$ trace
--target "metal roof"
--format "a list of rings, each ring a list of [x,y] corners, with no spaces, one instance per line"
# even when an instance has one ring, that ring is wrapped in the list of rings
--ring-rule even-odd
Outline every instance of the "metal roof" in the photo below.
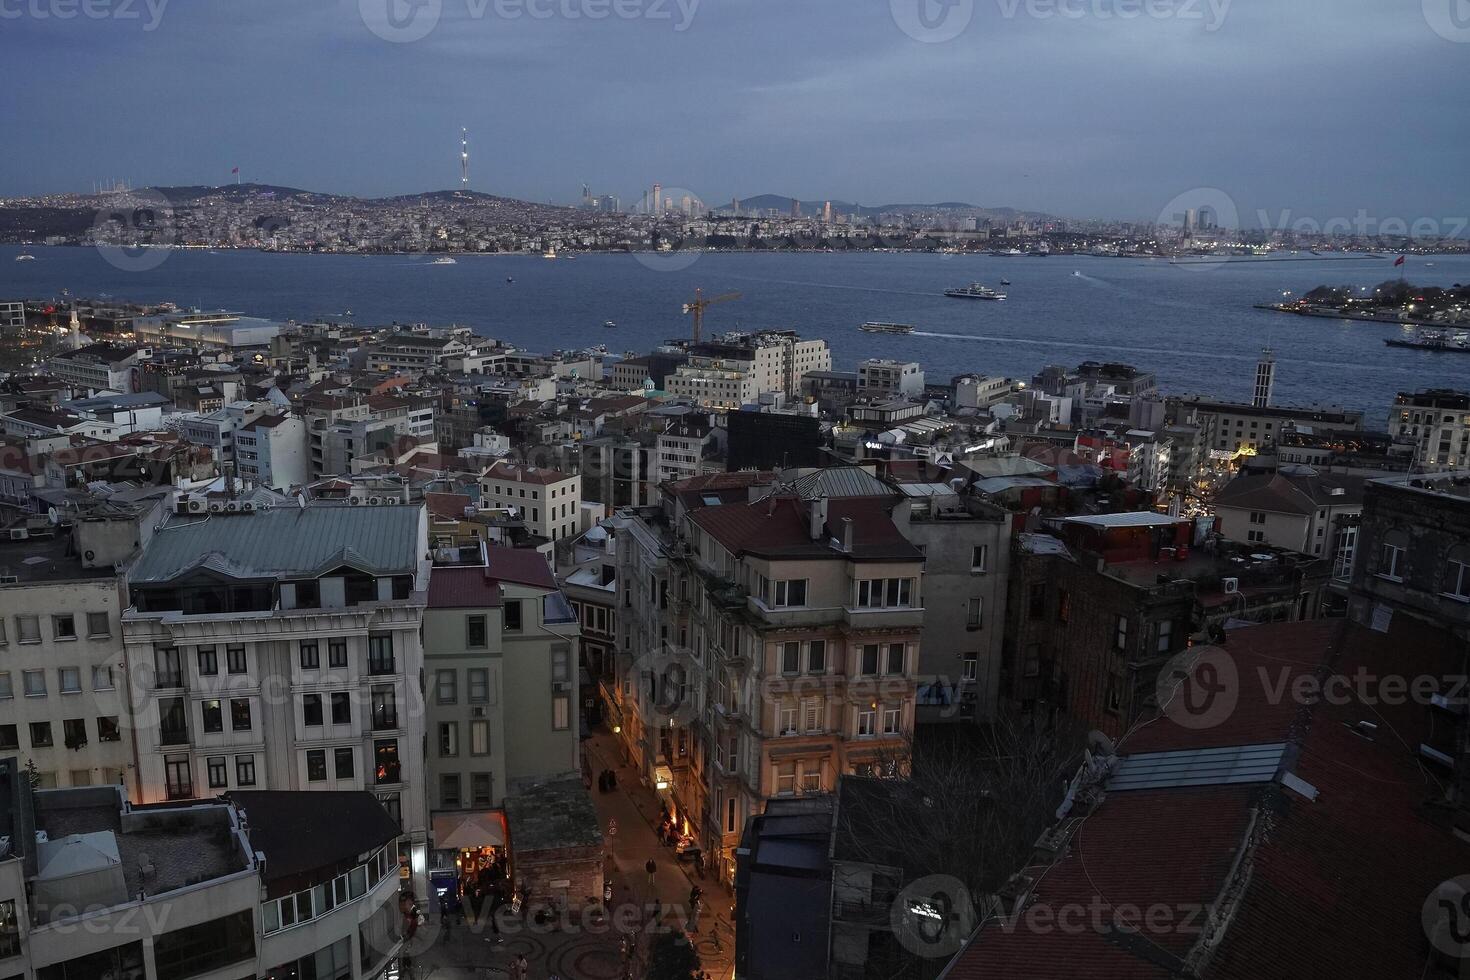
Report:
[[[1275,778],[1284,754],[1286,742],[1137,754],[1122,758],[1107,785],[1108,792],[1117,791],[1269,782]]]
[[[1173,525],[1186,519],[1152,512],[1129,512],[1123,513],[1080,516],[1063,518],[1067,522],[1105,528],[1120,527],[1149,527]]]
[[[894,496],[894,490],[865,470],[855,466],[837,466],[825,468],[800,476],[792,482],[791,487],[799,496],[855,497],[870,496]]]
[[[201,516],[173,514],[153,536],[128,578],[132,585],[169,582],[190,571],[206,568],[234,577],[253,578],[318,575],[345,564],[376,574],[406,574],[416,572],[420,556],[421,505],[388,505],[354,506],[323,504],[306,507],[286,506],[246,513]]]

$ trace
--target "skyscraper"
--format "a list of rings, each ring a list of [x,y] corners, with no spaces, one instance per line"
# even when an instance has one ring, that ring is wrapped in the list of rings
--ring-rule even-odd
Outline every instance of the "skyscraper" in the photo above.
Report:
[[[1253,406],[1260,408],[1269,407],[1271,402],[1275,368],[1274,355],[1270,348],[1265,348],[1256,369],[1255,384],[1252,402]]]
[[[832,209],[832,205],[830,201],[825,201],[823,209],[823,222],[829,224],[831,223],[833,215]]]
[[[657,214],[661,213],[662,205],[661,183],[653,183],[651,207],[650,213]]]

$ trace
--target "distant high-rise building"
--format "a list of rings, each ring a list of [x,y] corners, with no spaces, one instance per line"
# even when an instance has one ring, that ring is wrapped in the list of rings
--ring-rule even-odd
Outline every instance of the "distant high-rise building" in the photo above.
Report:
[[[662,201],[662,189],[660,183],[654,182],[652,192],[652,198],[650,208],[651,213],[657,214],[660,212]]]
[[[1275,361],[1273,352],[1269,347],[1263,350],[1261,361],[1257,365],[1252,405],[1258,408],[1265,408],[1270,406],[1274,381]]]
[[[791,202],[791,217],[798,218],[801,216],[801,202],[797,199],[793,198]]]
[[[1184,221],[1183,232],[1186,237],[1190,235],[1195,229],[1197,225],[1197,213],[1195,209],[1187,209],[1184,213]]]
[[[738,198],[732,198],[731,206],[734,216],[739,217],[740,215],[740,202]]]
[[[826,201],[824,204],[823,213],[823,222],[830,224],[833,218],[832,205],[830,201]]]
[[[694,205],[693,199],[689,194],[684,194],[681,200],[681,211],[685,217],[693,217]]]
[[[461,164],[461,182],[463,190],[468,188],[469,174],[469,159],[467,139],[467,129],[462,129]]]

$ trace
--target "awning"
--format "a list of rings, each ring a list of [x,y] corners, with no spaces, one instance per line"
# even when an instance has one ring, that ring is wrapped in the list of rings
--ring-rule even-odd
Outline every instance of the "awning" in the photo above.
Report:
[[[459,850],[491,846],[505,846],[506,840],[504,816],[499,810],[439,814],[433,816],[432,825],[434,848]]]

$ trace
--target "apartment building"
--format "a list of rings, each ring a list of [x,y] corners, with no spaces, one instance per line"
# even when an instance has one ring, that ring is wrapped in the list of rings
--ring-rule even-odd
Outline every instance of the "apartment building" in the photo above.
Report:
[[[1399,394],[1389,412],[1389,429],[1395,440],[1412,444],[1412,468],[1423,473],[1470,468],[1470,393],[1446,389],[1431,389],[1420,392]]]
[[[1243,544],[1264,544],[1317,557],[1335,558],[1346,549],[1351,551],[1362,506],[1364,479],[1360,476],[1321,474],[1303,465],[1290,465],[1274,473],[1240,475],[1220,490],[1214,502],[1220,532],[1226,539]]]
[[[424,622],[429,749],[427,767],[435,867],[453,868],[458,849],[506,846],[504,809],[507,799],[540,780],[569,775],[579,779],[578,623],[547,562],[537,551],[478,545],[436,550]]]
[[[1253,454],[1274,442],[1285,427],[1307,425],[1349,430],[1362,429],[1362,412],[1333,408],[1296,408],[1198,400],[1179,401],[1175,414],[1176,421],[1201,426],[1201,444],[1205,451],[1232,455]]]
[[[120,786],[103,786],[33,791],[17,758],[0,759],[0,972],[38,980],[170,980],[259,977],[269,980],[368,980],[398,974],[403,937],[396,825],[370,794],[237,793],[225,800],[136,808]]]
[[[236,473],[241,480],[278,490],[306,484],[311,478],[308,450],[307,429],[305,421],[297,416],[281,414],[260,416],[237,430],[233,440],[237,460]]]
[[[547,468],[502,461],[496,461],[480,477],[480,498],[483,506],[491,508],[514,508],[531,532],[554,542],[572,537],[580,532],[581,476]]]
[[[221,468],[235,464],[235,434],[249,424],[265,415],[271,406],[261,403],[243,401],[231,403],[218,410],[205,415],[185,418],[179,428],[180,434],[186,441],[211,449],[218,464]]]
[[[921,396],[924,390],[924,372],[919,362],[905,362],[883,358],[870,358],[858,363],[858,397],[873,398],[908,397],[915,398]]]
[[[709,415],[701,414],[676,420],[657,436],[655,445],[656,455],[657,479],[678,481],[696,476],[717,465],[714,460],[720,448],[719,435]]]
[[[384,372],[424,372],[438,369],[451,359],[461,359],[472,353],[472,349],[459,339],[448,337],[435,337],[421,334],[401,333],[389,337],[375,345],[366,352],[366,369]]]
[[[104,392],[126,393],[138,390],[137,373],[140,361],[146,359],[149,351],[103,342],[90,344],[52,357],[47,364],[47,370],[57,378],[75,387],[86,389],[89,395]]]
[[[111,568],[86,568],[66,536],[0,541],[0,755],[16,754],[22,766],[33,765],[42,788],[134,783],[127,681],[123,667],[120,581]]]
[[[422,747],[426,732],[419,687],[423,661],[421,630],[429,574],[427,520],[422,505],[357,506],[322,503],[233,513],[172,515],[153,535],[128,575],[132,605],[123,616],[128,676],[134,703],[139,802],[150,803],[246,789],[373,792],[399,824],[417,873],[424,868],[427,833]]]
[[[729,409],[755,402],[763,392],[779,392],[793,397],[800,393],[802,378],[811,371],[830,371],[832,367],[831,353],[825,340],[802,340],[793,331],[768,331],[747,335],[732,335],[715,342],[691,345],[688,349],[688,362],[679,366],[665,377],[664,387],[670,395],[687,397],[703,407]]]
[[[922,553],[903,536],[892,518],[892,501],[884,498],[806,499],[788,492],[769,492],[753,501],[727,502],[716,492],[675,504],[675,486],[660,511],[618,514],[619,647],[633,656],[620,658],[622,735],[629,754],[667,795],[685,831],[701,837],[723,874],[733,873],[733,858],[746,817],[760,812],[766,799],[832,791],[839,773],[873,774],[898,765],[913,729],[919,644],[923,624]]]

